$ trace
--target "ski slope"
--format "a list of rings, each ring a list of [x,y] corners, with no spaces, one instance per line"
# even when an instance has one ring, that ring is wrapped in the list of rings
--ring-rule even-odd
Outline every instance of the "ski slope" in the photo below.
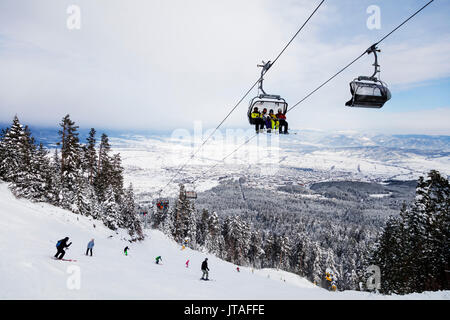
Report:
[[[137,299],[166,300],[271,300],[326,299],[450,299],[450,292],[423,293],[404,296],[386,296],[350,291],[333,293],[317,287],[306,280],[294,274],[275,270],[254,270],[242,267],[240,272],[236,272],[236,266],[210,255],[188,249],[181,250],[181,246],[169,239],[159,231],[148,231],[146,240],[139,243],[128,243],[125,231],[114,232],[108,229],[99,222],[47,204],[35,203],[22,199],[16,199],[8,189],[6,183],[0,183],[0,292],[0,299]],[[78,262],[57,261],[52,258],[56,252],[55,245],[57,241],[68,235],[73,243],[64,257]],[[208,256],[211,282],[201,281],[200,264]],[[86,245],[91,238],[95,238],[94,257],[85,256]],[[156,265],[154,260],[157,255],[162,255],[162,265]],[[126,245],[130,248],[128,257],[123,254],[123,249]],[[189,269],[184,265],[189,258]]]

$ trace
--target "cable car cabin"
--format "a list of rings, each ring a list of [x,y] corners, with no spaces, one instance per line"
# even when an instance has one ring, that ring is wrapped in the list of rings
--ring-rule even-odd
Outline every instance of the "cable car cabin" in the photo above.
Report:
[[[371,76],[361,76],[353,80],[350,84],[350,89],[352,97],[345,105],[350,107],[371,108],[382,108],[385,103],[391,99],[391,94],[386,84],[377,78],[376,75],[380,73],[380,66],[378,63],[378,59],[377,52],[381,52],[380,51],[375,44],[366,50],[366,54],[374,54],[375,61],[373,65],[375,70]]]
[[[197,199],[197,193],[194,191],[185,191],[184,195],[185,199]]]
[[[350,83],[350,89],[352,97],[345,105],[350,107],[371,108],[382,108],[385,103],[391,99],[391,94],[385,83],[384,83],[376,78],[370,77],[365,77],[361,76]]]
[[[276,115],[280,108],[284,114],[287,112],[288,105],[286,101],[278,95],[272,95],[262,94],[253,98],[250,102],[248,111],[247,115],[248,115],[249,122],[251,125],[255,125],[254,120],[251,115],[255,107],[257,107],[259,112],[263,112],[263,109],[267,109],[268,113],[272,109]]]
[[[169,207],[169,200],[167,199],[159,199],[157,200],[156,201],[156,208],[159,213],[166,213],[168,211]]]

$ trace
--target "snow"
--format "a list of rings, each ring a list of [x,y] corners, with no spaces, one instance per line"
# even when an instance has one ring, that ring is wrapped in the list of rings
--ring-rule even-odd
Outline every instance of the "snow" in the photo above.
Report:
[[[370,194],[369,197],[376,198],[383,198],[388,197],[392,195],[391,191],[390,193],[384,194]]]
[[[333,293],[317,287],[298,275],[278,270],[268,269],[259,270],[243,267],[237,273],[236,266],[210,255],[189,249],[181,250],[181,245],[174,242],[157,230],[148,230],[146,240],[139,243],[128,243],[126,232],[122,230],[115,232],[108,229],[99,222],[47,204],[35,203],[22,199],[16,199],[11,193],[5,183],[0,183],[0,250],[3,254],[0,263],[0,299],[141,299],[164,300],[219,300],[223,299],[236,300],[258,300],[339,299],[450,299],[450,292],[434,292],[404,296],[389,296],[351,291]],[[55,261],[52,257],[56,252],[55,245],[56,241],[68,235],[73,243],[67,251],[65,258],[78,260],[76,262]],[[198,280],[201,276],[200,265],[207,256],[212,281],[207,282]],[[83,255],[91,238],[95,238],[94,257]],[[162,255],[162,265],[155,265],[154,258]],[[123,255],[123,249],[126,245],[130,248],[128,256]],[[185,268],[185,261],[190,260],[190,268]],[[80,280],[78,289],[76,278],[78,274]]]
[[[424,176],[432,169],[438,170],[444,175],[450,175],[450,158],[447,153],[449,146],[445,139],[437,145],[419,145],[416,140],[395,138],[395,144],[391,146],[379,138],[352,132],[347,132],[331,135],[325,133],[309,132],[304,130],[290,135],[272,135],[262,134],[238,150],[223,162],[221,160],[239,147],[254,132],[238,131],[233,132],[223,132],[200,148],[203,137],[199,134],[191,136],[187,135],[184,139],[167,136],[137,136],[115,137],[110,139],[114,152],[120,152],[125,172],[125,183],[132,182],[137,194],[149,193],[156,197],[156,193],[175,177],[171,184],[164,191],[164,197],[176,196],[179,182],[196,181],[188,188],[194,188],[199,192],[207,190],[217,185],[220,177],[245,176],[250,184],[253,179],[262,188],[273,188],[272,181],[280,181],[280,177],[287,183],[293,182],[306,184],[319,181],[340,180],[368,181],[399,180],[416,180],[420,175]],[[184,169],[175,176],[179,168],[185,164]],[[194,152],[197,152],[195,158],[189,159]],[[384,139],[391,141],[392,137],[388,136]],[[430,144],[434,140],[429,136]]]

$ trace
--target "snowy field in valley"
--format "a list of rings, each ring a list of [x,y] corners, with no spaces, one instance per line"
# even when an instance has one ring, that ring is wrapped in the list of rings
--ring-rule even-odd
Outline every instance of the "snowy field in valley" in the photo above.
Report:
[[[433,169],[438,170],[444,175],[450,175],[450,141],[449,137],[417,136],[374,136],[355,133],[329,133],[314,131],[293,131],[291,135],[262,134],[242,146],[245,141],[254,134],[251,130],[233,130],[216,133],[204,146],[200,148],[208,133],[190,134],[184,131],[163,136],[140,135],[118,136],[111,138],[112,150],[121,154],[127,183],[132,182],[137,193],[147,193],[154,194],[171,180],[175,172],[184,164],[183,170],[164,191],[166,196],[175,196],[178,191],[177,183],[182,182],[187,183],[189,188],[194,188],[198,191],[205,191],[218,184],[219,179],[225,177],[245,177],[250,184],[253,180],[259,188],[272,188],[275,184],[307,184],[316,182],[336,180],[370,181],[399,180],[414,180]],[[220,161],[232,153],[225,161]],[[197,154],[190,160],[193,152]],[[188,183],[195,180],[195,185]]]
[[[352,291],[340,292],[329,292],[316,286],[297,275],[277,270],[254,270],[242,267],[237,273],[236,266],[210,255],[188,249],[181,250],[181,246],[169,239],[159,231],[147,231],[147,239],[139,243],[130,243],[126,241],[126,234],[123,230],[117,233],[106,228],[100,222],[42,203],[35,203],[22,199],[16,199],[8,189],[6,183],[0,183],[0,249],[3,254],[0,260],[0,299],[108,299],[197,300],[242,299],[257,300],[338,299],[450,299],[450,291],[416,294],[404,296],[386,296]],[[73,243],[67,251],[65,258],[78,260],[76,262],[55,261],[52,256],[56,253],[55,245],[57,241],[68,235]],[[205,257],[209,257],[210,277],[213,281],[199,281],[201,275],[200,266]],[[95,238],[94,257],[85,256],[86,245],[91,238]],[[155,264],[155,256],[162,256],[162,265]],[[123,254],[123,249],[126,245],[130,248],[128,257]],[[184,265],[189,258],[189,269]]]

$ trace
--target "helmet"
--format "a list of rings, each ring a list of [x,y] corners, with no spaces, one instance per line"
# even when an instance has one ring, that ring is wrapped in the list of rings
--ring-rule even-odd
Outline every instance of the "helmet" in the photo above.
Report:
[[[273,109],[270,109],[269,113],[273,113]]]
[[[281,113],[282,111],[281,107],[280,109],[279,107],[278,112]]]
[[[258,111],[258,107],[254,107],[254,111]]]

